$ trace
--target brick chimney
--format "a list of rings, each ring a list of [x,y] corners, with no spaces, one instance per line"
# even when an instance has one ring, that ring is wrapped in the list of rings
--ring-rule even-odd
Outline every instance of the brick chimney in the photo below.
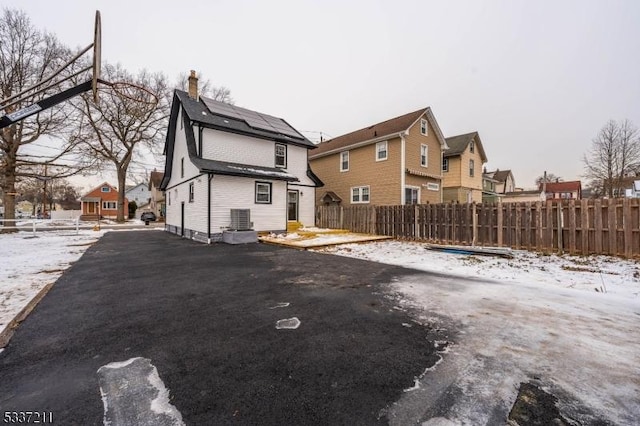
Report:
[[[188,79],[188,92],[189,96],[193,99],[198,100],[198,77],[197,79],[195,70],[191,70],[190,75]]]

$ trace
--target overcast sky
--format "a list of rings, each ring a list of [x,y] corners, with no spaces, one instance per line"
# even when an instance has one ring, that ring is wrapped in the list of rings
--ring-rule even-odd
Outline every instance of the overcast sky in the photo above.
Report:
[[[92,42],[94,10],[102,11],[103,61],[119,62],[132,71],[144,68],[165,73],[173,80],[180,73],[193,69],[217,85],[228,86],[237,105],[284,118],[311,139],[317,139],[320,131],[334,137],[430,105],[446,137],[478,130],[489,160],[486,168],[512,169],[518,186],[531,187],[536,176],[547,170],[568,180],[579,179],[583,169],[581,159],[597,132],[610,119],[629,119],[640,126],[640,0],[543,1],[300,1],[174,1],[3,0],[1,5],[24,10],[36,26],[51,31],[69,46],[84,47]]]

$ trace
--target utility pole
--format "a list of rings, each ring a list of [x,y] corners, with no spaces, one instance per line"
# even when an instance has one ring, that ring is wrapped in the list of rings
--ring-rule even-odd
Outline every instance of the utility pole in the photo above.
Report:
[[[43,191],[43,205],[42,218],[44,219],[46,218],[46,214],[47,208],[46,209],[47,203],[47,164],[45,164],[44,167]]]

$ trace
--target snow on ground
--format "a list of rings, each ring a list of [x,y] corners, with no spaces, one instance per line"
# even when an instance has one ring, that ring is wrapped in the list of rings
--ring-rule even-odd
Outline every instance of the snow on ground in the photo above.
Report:
[[[626,260],[605,256],[593,256],[545,255],[524,251],[513,251],[514,259],[509,259],[475,255],[461,255],[426,249],[426,244],[397,241],[384,241],[367,244],[352,244],[333,247],[321,250],[331,253],[432,272],[451,274],[467,277],[491,279],[501,281],[535,283],[539,284],[541,288],[558,287],[620,295],[629,298],[640,298],[640,263],[632,260]]]
[[[304,232],[299,233],[295,232],[286,234],[270,234],[266,236],[260,237],[261,241],[287,245],[303,248],[308,248],[319,247],[336,244],[340,244],[360,242],[384,239],[388,239],[388,237],[378,236],[373,236],[368,234],[325,232],[330,230],[320,228],[303,228]]]
[[[61,231],[37,232],[35,238],[31,232],[22,232],[10,234],[0,234],[0,257],[2,264],[0,271],[0,331],[4,330],[7,325],[29,302],[45,285],[55,282],[70,265],[79,259],[88,247],[94,243],[103,235],[104,231],[81,230],[76,236],[75,231]]]
[[[392,241],[336,247],[322,251],[440,273],[435,275],[418,273],[400,277],[390,286],[390,296],[399,309],[406,309],[416,321],[448,333],[451,343],[435,368],[427,369],[389,410],[390,423],[395,425],[414,424],[503,424],[516,397],[520,383],[533,381],[558,398],[562,414],[582,424],[637,424],[640,413],[640,308],[638,266],[635,262],[599,256],[585,258],[564,256],[539,256],[533,253],[515,252],[515,259],[501,259],[427,251],[422,244]],[[605,286],[607,293],[594,291]]]

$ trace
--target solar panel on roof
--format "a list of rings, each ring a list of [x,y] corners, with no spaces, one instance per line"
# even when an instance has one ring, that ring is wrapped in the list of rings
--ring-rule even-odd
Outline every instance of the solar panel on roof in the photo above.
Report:
[[[293,137],[298,138],[302,138],[302,136],[290,126],[285,121],[281,119],[267,114],[263,114],[243,108],[202,97],[202,100],[211,113],[228,117],[245,121],[252,128]]]

